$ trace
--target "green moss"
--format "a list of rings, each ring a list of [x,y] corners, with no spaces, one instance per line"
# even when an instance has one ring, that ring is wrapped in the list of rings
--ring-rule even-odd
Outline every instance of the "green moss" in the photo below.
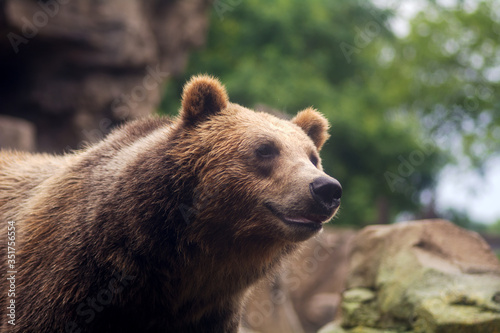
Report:
[[[429,332],[440,333],[500,333],[500,313],[491,311],[486,311],[479,307],[472,305],[451,305],[446,303],[440,299],[428,299],[423,301],[421,305],[416,311],[417,317],[414,328],[416,333],[425,333]]]
[[[320,330],[318,333],[414,333],[410,331],[404,331],[406,332],[401,331],[381,329],[377,329],[369,327],[359,326],[355,327],[351,329],[346,329],[335,323],[330,323]]]
[[[376,294],[370,290],[365,288],[354,288],[343,293],[342,313],[343,315],[342,326],[347,328],[359,326],[360,325],[374,327],[380,319],[380,315],[377,309]]]

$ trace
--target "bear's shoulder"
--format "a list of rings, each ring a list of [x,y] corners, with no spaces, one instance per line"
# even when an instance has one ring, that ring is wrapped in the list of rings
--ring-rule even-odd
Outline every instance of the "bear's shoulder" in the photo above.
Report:
[[[122,151],[133,145],[140,140],[163,128],[167,128],[172,126],[174,122],[171,118],[164,116],[150,116],[152,117],[142,118],[128,122],[114,129],[106,136],[104,140],[95,145],[89,145],[86,149],[85,157],[91,157],[94,159],[98,159],[105,156],[109,157],[115,155],[117,152]]]

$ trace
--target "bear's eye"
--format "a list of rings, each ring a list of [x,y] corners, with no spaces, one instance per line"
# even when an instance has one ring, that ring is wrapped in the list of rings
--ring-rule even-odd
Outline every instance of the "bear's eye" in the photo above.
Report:
[[[317,167],[319,162],[319,160],[315,155],[311,155],[310,158],[310,160],[315,167]]]
[[[271,158],[278,155],[279,152],[278,152],[277,148],[270,144],[261,144],[256,150],[256,154],[258,157],[265,158]]]

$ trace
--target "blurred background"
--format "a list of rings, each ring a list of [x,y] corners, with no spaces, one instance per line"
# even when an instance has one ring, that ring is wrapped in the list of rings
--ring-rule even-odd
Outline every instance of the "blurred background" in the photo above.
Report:
[[[264,1],[244,0],[233,5],[215,7],[212,12],[206,45],[193,53],[183,74],[168,82],[160,108],[163,113],[175,113],[179,105],[178,98],[184,81],[193,74],[205,72],[218,76],[226,85],[232,101],[248,106],[262,104],[292,115],[301,109],[311,105],[323,112],[332,124],[331,137],[321,154],[326,171],[340,180],[345,190],[340,215],[334,224],[362,226],[373,223],[390,223],[398,220],[442,216],[470,229],[500,231],[500,125],[500,3],[493,1],[279,1],[272,5]]]
[[[250,107],[281,112],[291,116],[308,105],[317,108],[330,119],[332,136],[322,152],[324,169],[343,183],[345,194],[337,225],[356,226],[438,216],[447,218],[464,227],[484,232],[500,232],[500,4],[492,0],[361,1],[277,1],[272,4],[258,0],[113,1],[53,0],[1,0],[0,5],[0,146],[36,151],[61,152],[79,148],[86,142],[98,141],[120,122],[158,112],[170,115],[177,114],[183,84],[192,74],[207,73],[218,77],[226,86],[232,101]]]
[[[321,111],[331,122],[331,137],[321,152],[324,169],[342,183],[344,190],[340,214],[330,225],[357,229],[370,224],[388,224],[405,220],[443,217],[462,227],[480,232],[498,254],[500,250],[500,2],[493,0],[423,0],[419,1],[345,0],[275,0],[178,0],[0,0],[0,148],[56,153],[68,152],[101,139],[113,128],[124,121],[157,113],[175,116],[179,110],[182,87],[191,74],[206,73],[218,77],[227,88],[231,101],[242,105],[291,117],[301,109],[311,106]],[[331,243],[338,249],[352,233]]]

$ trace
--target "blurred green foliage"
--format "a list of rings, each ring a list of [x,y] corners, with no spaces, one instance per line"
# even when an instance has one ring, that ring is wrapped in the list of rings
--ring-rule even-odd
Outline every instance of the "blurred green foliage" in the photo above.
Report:
[[[497,222],[493,224],[488,227],[488,231],[495,234],[500,235],[500,220],[497,221]]]
[[[391,92],[391,101],[395,107],[417,116],[425,126],[427,132],[437,141],[452,150],[454,154],[465,156],[470,165],[477,168],[482,166],[486,156],[500,151],[500,2],[492,0],[476,1],[477,7],[473,8],[464,5],[463,1],[458,1],[456,6],[444,9],[431,1],[424,12],[419,13],[412,21],[410,34],[396,43],[385,43],[381,50],[388,56],[386,68],[382,71],[387,79],[386,89]]]
[[[429,4],[438,15],[418,15],[413,22],[410,34],[404,38],[396,38],[388,24],[393,14],[390,10],[377,8],[368,1],[346,0],[277,1],[270,3],[263,0],[220,1],[213,9],[206,46],[192,55],[185,73],[169,82],[159,111],[174,115],[180,106],[179,99],[184,82],[193,74],[208,73],[219,78],[227,88],[231,101],[249,107],[264,104],[292,115],[310,105],[321,111],[331,122],[331,137],[321,153],[325,170],[341,182],[344,189],[341,212],[335,224],[360,226],[372,223],[387,223],[403,212],[423,217],[424,206],[432,203],[432,190],[439,172],[451,155],[442,148],[442,133],[451,136],[462,135],[462,120],[470,120],[488,129],[488,136],[500,135],[490,123],[494,117],[498,122],[498,115],[493,111],[500,95],[496,93],[499,86],[489,82],[480,83],[492,90],[486,99],[476,95],[477,110],[463,111],[456,117],[455,109],[466,103],[470,89],[468,78],[468,64],[460,64],[458,52],[448,55],[442,53],[448,38],[459,38],[458,26],[476,31],[476,40],[492,21],[481,20],[488,13],[445,10],[434,4]],[[489,139],[468,132],[464,134],[465,151],[477,161],[472,147]],[[446,26],[449,19],[457,20],[452,27]],[[488,149],[494,149],[492,145],[482,145]],[[498,40],[489,42],[497,46]]]

